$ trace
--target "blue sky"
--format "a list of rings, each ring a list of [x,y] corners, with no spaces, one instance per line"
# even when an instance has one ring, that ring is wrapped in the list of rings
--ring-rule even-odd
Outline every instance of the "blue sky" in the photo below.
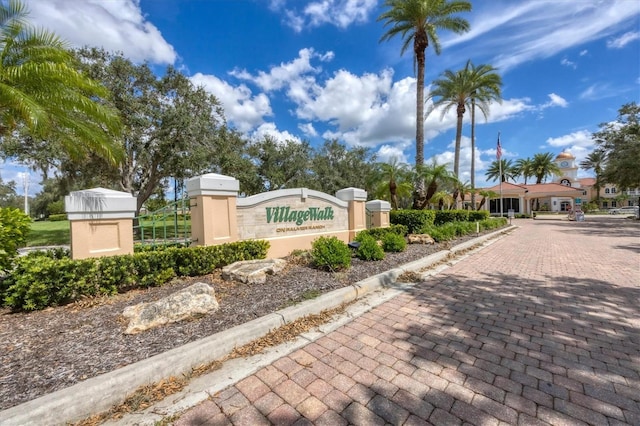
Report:
[[[159,73],[169,64],[175,65],[199,85],[203,86],[222,102],[228,122],[251,139],[269,134],[279,139],[309,140],[314,146],[334,137],[349,145],[363,145],[373,149],[382,161],[394,156],[413,164],[415,148],[415,78],[411,50],[400,56],[401,38],[379,43],[385,28],[376,18],[385,10],[380,0],[27,0],[32,22],[55,32],[74,46],[100,46],[113,51],[121,51],[135,62],[148,61]],[[491,104],[489,119],[479,116],[476,133],[476,186],[485,186],[485,170],[495,158],[497,135],[500,131],[504,158],[515,160],[543,152],[559,153],[566,148],[580,160],[595,148],[590,134],[598,130],[598,124],[614,120],[621,104],[640,101],[640,2],[633,0],[474,0],[472,12],[461,15],[471,23],[470,31],[462,35],[440,32],[442,51],[439,57],[430,47],[427,53],[426,84],[439,77],[445,69],[458,70],[470,59],[475,64],[489,64],[497,68],[503,80],[503,104]],[[455,132],[455,109],[443,117],[437,109],[425,120],[425,158],[453,164]],[[471,154],[469,117],[466,113],[460,165],[462,181],[469,180]],[[27,169],[7,163],[2,165],[2,179],[21,181],[18,175]],[[37,194],[39,176],[31,172],[29,194]],[[581,170],[580,176],[591,175]]]

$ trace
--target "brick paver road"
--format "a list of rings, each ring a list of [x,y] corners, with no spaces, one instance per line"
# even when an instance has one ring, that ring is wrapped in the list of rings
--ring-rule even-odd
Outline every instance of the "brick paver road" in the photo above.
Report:
[[[517,221],[517,231],[401,295],[377,307],[331,333],[277,361],[183,414],[177,425],[248,425],[275,424],[360,425],[461,424],[492,425],[583,424],[606,425],[627,424],[640,425],[640,225],[620,218],[587,218],[588,222]]]

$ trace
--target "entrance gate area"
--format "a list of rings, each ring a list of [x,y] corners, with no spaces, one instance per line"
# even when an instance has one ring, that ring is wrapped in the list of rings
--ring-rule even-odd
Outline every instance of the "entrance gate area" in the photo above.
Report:
[[[161,211],[139,217],[135,221],[136,199],[129,194],[100,188],[74,192],[65,198],[65,205],[71,226],[71,255],[75,259],[133,253],[134,235],[142,243],[181,242],[207,246],[252,239],[267,240],[270,244],[269,257],[282,257],[297,249],[310,249],[313,239],[334,236],[345,242],[351,241],[356,233],[369,227],[389,227],[390,203],[380,200],[366,202],[367,192],[357,188],[347,188],[337,191],[335,196],[304,188],[279,190],[242,198],[238,197],[239,181],[232,177],[216,174],[207,174],[187,180],[188,204],[170,206]]]
[[[136,217],[133,222],[134,244],[153,245],[170,245],[179,244],[190,245],[192,241],[191,236],[191,217],[189,199],[183,197],[183,199],[169,203],[161,209]]]

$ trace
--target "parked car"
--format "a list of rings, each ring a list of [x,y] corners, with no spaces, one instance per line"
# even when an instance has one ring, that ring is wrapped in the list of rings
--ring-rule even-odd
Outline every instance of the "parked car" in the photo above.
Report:
[[[627,207],[622,207],[609,209],[609,214],[612,214],[635,215],[637,218],[640,207],[638,206],[625,206]]]

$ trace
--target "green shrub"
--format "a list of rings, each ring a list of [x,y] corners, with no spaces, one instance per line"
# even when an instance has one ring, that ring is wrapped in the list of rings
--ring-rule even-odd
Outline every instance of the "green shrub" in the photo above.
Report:
[[[270,244],[265,241],[243,241],[214,246],[203,247],[175,248],[108,257],[73,260],[64,256],[62,251],[53,251],[51,256],[45,253],[33,254],[16,259],[16,266],[0,284],[0,297],[5,305],[17,310],[34,310],[69,303],[82,297],[121,292],[134,288],[157,286],[161,285],[177,275],[186,276],[205,275],[222,266],[238,261],[265,258]]]
[[[65,214],[52,214],[48,216],[48,221],[54,222],[57,221],[63,221],[67,220],[67,215]]]
[[[434,224],[436,212],[433,210],[395,210],[390,212],[390,223],[397,225],[403,225],[407,227],[407,232],[410,234],[416,233],[417,231],[425,226]]]
[[[402,236],[406,236],[408,232],[408,228],[404,225],[398,224],[393,224],[388,227],[380,228],[371,228],[365,231],[360,231],[367,233],[373,237],[377,240],[382,240],[386,235],[390,234],[394,234]]]
[[[48,204],[46,209],[49,215],[49,217],[52,215],[65,215],[65,209],[64,200],[57,200],[59,201],[55,201]]]
[[[139,252],[144,252],[165,250],[171,248],[183,248],[191,246],[186,242],[169,242],[165,244],[157,243],[146,244],[140,243],[134,244],[134,252],[138,253]]]
[[[472,222],[474,222],[489,219],[490,215],[489,211],[483,210],[479,210],[481,211],[469,211],[469,216],[468,220]]]
[[[508,219],[504,217],[500,218],[490,218],[479,222],[480,224],[480,230],[490,230],[499,228],[507,225],[508,221]]]
[[[465,222],[469,220],[469,210],[436,210],[435,213],[435,218],[433,224],[437,226],[452,222]]]
[[[359,233],[356,239],[360,244],[356,252],[357,257],[362,260],[369,261],[375,261],[384,259],[385,255],[384,251],[375,238],[365,233]]]
[[[406,240],[404,236],[392,233],[389,233],[383,237],[382,242],[382,247],[385,252],[401,252],[406,250],[406,246],[407,244]]]
[[[332,237],[320,237],[312,242],[311,256],[315,266],[322,269],[326,269],[334,271],[349,268],[351,264],[351,253],[349,247],[343,242],[334,236]]]
[[[18,254],[17,249],[26,244],[26,237],[30,229],[30,225],[31,219],[25,214],[18,209],[10,208],[0,208],[0,270],[6,270],[10,268],[13,260]]]

